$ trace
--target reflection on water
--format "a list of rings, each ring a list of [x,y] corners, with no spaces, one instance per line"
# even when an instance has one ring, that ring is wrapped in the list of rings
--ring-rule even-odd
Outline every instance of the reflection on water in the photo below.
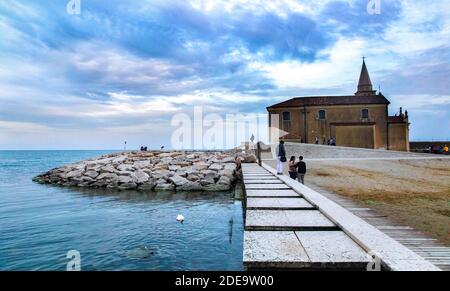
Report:
[[[67,261],[66,255],[69,250],[76,250],[81,253],[81,270],[242,270],[242,237],[243,233],[242,206],[240,201],[234,201],[232,193],[146,193],[127,191],[94,190],[83,188],[65,188],[35,184],[30,180],[33,176],[50,168],[66,163],[98,155],[104,153],[86,151],[0,152],[0,218],[2,231],[0,235],[0,270],[65,270]],[[175,219],[178,214],[182,214],[186,219],[182,224]]]

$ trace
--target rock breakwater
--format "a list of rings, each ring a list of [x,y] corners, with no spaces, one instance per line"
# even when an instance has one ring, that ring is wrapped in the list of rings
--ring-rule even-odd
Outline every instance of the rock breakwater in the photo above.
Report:
[[[35,177],[33,181],[44,184],[52,184],[64,186],[69,186],[116,189],[122,190],[161,191],[225,191],[230,189],[240,175],[240,164],[257,162],[255,156],[237,151],[207,152],[188,152],[184,151],[162,152],[126,152],[110,154],[99,157],[56,168]]]

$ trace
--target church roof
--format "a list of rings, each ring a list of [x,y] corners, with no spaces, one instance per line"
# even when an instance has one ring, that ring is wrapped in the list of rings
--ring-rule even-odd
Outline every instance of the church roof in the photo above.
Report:
[[[372,87],[372,83],[366,66],[364,59],[363,62],[360,75],[358,86],[358,88],[365,88],[363,87],[368,86]]]
[[[386,104],[391,104],[381,93],[377,95],[367,96],[357,96],[353,95],[345,96],[325,96],[303,97],[296,97],[286,101],[267,107],[267,109],[272,109],[290,107],[316,106],[342,105],[353,105]]]

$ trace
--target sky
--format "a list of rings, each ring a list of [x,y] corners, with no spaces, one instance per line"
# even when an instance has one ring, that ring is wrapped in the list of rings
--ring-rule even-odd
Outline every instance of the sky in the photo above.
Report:
[[[322,95],[347,95],[355,93],[363,55],[375,89],[381,88],[382,93],[391,101],[390,114],[395,114],[400,106],[408,110],[411,124],[410,140],[450,140],[450,0],[380,0],[380,14],[368,13],[367,5],[371,0],[317,0],[313,1],[269,0],[265,1],[235,0],[220,1],[214,0],[129,0],[80,0],[80,10],[67,9],[68,0],[9,0],[0,2],[0,149],[121,149],[125,140],[129,149],[145,145],[154,148],[164,145],[170,149],[174,130],[173,117],[182,114],[193,116],[195,106],[201,106],[202,113],[224,118],[227,113],[248,116],[267,113],[265,107],[295,96]]]

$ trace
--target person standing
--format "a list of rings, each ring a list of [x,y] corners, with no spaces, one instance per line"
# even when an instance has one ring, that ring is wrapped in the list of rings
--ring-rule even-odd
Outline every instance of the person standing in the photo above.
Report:
[[[277,157],[277,173],[278,175],[282,175],[283,174],[283,170],[284,164],[287,160],[286,157],[286,152],[283,140],[280,140],[279,144],[276,149]]]
[[[301,156],[299,157],[300,161],[297,164],[298,177],[298,181],[304,184],[304,177],[306,173],[306,164],[303,160],[303,156]]]
[[[289,175],[292,179],[296,180],[298,175],[297,169],[296,158],[297,157],[293,156],[290,158],[289,165]]]

